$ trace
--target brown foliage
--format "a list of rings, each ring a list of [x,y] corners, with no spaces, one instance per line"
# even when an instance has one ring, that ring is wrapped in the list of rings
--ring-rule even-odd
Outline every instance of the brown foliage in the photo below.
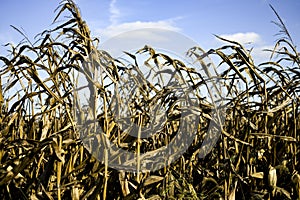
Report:
[[[290,199],[300,198],[299,158],[300,122],[299,107],[300,57],[285,26],[276,12],[280,25],[287,38],[281,38],[276,42],[274,50],[270,50],[271,60],[256,66],[251,56],[251,52],[237,42],[225,40],[228,44],[219,48],[205,51],[198,47],[191,48],[187,54],[204,67],[213,69],[226,92],[226,118],[219,141],[209,154],[203,159],[197,158],[209,123],[214,120],[211,112],[214,107],[201,96],[197,96],[201,106],[195,109],[199,114],[199,127],[195,138],[189,149],[174,163],[154,172],[141,172],[137,174],[118,171],[108,167],[107,162],[102,163],[95,159],[84,147],[73,119],[74,95],[73,90],[76,84],[75,73],[82,72],[88,77],[93,78],[93,72],[83,68],[83,62],[98,61],[89,56],[96,52],[102,61],[111,63],[103,73],[103,78],[114,84],[122,83],[122,89],[126,90],[129,86],[124,79],[124,65],[96,49],[98,40],[92,38],[88,27],[81,17],[77,7],[71,0],[61,2],[55,22],[66,10],[72,17],[52,30],[43,32],[35,43],[21,43],[16,47],[12,46],[10,57],[0,57],[4,65],[1,69],[2,88],[0,95],[0,118],[1,122],[0,143],[0,199],[175,199],[214,199],[218,198],[241,199],[262,199],[268,197]],[[205,81],[209,81],[209,74],[202,75],[179,61],[146,46],[134,54],[127,54],[133,61],[130,65],[135,65],[137,56],[149,53],[148,64],[153,66],[159,62],[164,66],[172,67],[179,71],[186,79],[195,92],[206,87]],[[121,135],[118,145],[136,152],[151,152],[169,143],[176,132],[177,117],[173,114],[166,125],[147,141]],[[108,111],[104,109],[100,119],[104,131],[112,141],[119,136],[118,128],[108,115]],[[103,84],[95,84],[95,96],[106,104],[110,103],[108,88]],[[154,93],[162,104],[166,102],[167,96],[161,95],[165,92],[162,88],[147,84],[143,92]],[[206,63],[207,55],[221,60],[217,67]],[[137,103],[142,109],[144,104],[150,106],[149,97],[145,96]],[[143,125],[147,111],[137,117],[138,123]],[[138,73],[139,66],[133,69],[126,68],[127,74]],[[170,131],[166,127],[174,126]],[[173,107],[167,104],[166,109]],[[99,95],[96,90],[101,90]]]

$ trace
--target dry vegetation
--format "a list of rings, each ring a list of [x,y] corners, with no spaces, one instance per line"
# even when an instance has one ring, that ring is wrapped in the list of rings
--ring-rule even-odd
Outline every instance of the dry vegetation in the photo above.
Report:
[[[61,2],[55,22],[65,13],[69,13],[70,17],[52,30],[43,32],[34,44],[27,40],[17,46],[11,46],[10,56],[1,56],[0,59],[4,64],[1,68],[2,89],[0,99],[0,116],[0,199],[165,199],[250,199],[300,199],[300,151],[299,145],[300,118],[299,103],[300,75],[300,57],[285,26],[276,12],[281,35],[274,48],[270,52],[271,60],[256,66],[251,56],[251,52],[235,41],[227,41],[225,46],[205,52],[197,47],[191,48],[187,54],[204,67],[214,68],[226,94],[226,118],[217,144],[205,158],[199,158],[200,148],[209,125],[214,119],[211,115],[214,107],[198,94],[199,108],[195,108],[199,113],[199,124],[198,131],[190,148],[172,164],[154,172],[129,173],[110,168],[106,162],[100,162],[91,155],[83,145],[74,121],[74,89],[76,85],[75,72],[84,73],[86,77],[93,78],[93,70],[97,66],[106,66],[101,78],[113,84],[124,83],[123,77],[131,73],[138,73],[138,66],[132,67],[137,56],[149,54],[148,63],[154,65],[159,62],[164,66],[171,66],[186,79],[196,94],[210,81],[206,73],[201,74],[179,61],[146,46],[134,55],[128,54],[132,61],[132,65],[122,65],[121,61],[114,60],[104,53],[97,50],[98,40],[92,38],[88,27],[82,19],[76,5],[70,0]],[[118,145],[126,149],[137,153],[154,151],[164,145],[168,144],[177,133],[178,117],[173,116],[170,109],[167,122],[157,133],[146,141],[120,134],[120,130],[111,119],[107,108],[112,100],[106,85],[102,84],[95,85],[94,97],[101,99],[104,109],[99,121],[104,133],[111,141],[119,136]],[[172,107],[176,102],[170,103],[171,96],[161,95],[164,91],[162,87],[149,84],[142,89],[147,94],[154,94],[167,109]],[[147,106],[151,106],[146,95],[134,102],[143,110],[135,117],[139,125],[147,124]],[[222,60],[218,66],[204,64],[208,55]],[[100,59],[87,57],[96,51]],[[124,84],[121,88],[125,89],[131,86]],[[89,67],[82,64],[89,62]],[[138,108],[132,108],[134,113]]]

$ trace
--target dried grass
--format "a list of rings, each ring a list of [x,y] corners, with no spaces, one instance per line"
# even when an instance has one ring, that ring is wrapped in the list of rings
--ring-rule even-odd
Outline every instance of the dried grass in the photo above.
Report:
[[[0,114],[1,125],[0,140],[0,199],[184,199],[250,199],[280,198],[289,199],[300,198],[299,158],[300,122],[299,107],[300,57],[286,28],[276,11],[272,8],[279,20],[277,24],[285,35],[276,42],[274,50],[270,50],[271,60],[259,65],[255,65],[250,51],[237,42],[218,38],[227,42],[227,45],[206,52],[198,47],[191,48],[187,54],[206,68],[204,59],[207,55],[221,59],[220,64],[214,68],[219,80],[226,89],[227,114],[220,139],[209,155],[202,159],[197,156],[209,123],[214,120],[211,112],[214,106],[204,101],[199,95],[200,111],[198,133],[189,149],[176,162],[157,171],[137,174],[119,171],[109,168],[107,160],[109,155],[105,153],[105,163],[100,163],[84,148],[73,120],[74,93],[72,92],[76,84],[74,72],[82,70],[86,77],[94,78],[89,68],[82,68],[82,63],[86,62],[87,56],[94,52],[98,52],[102,61],[108,61],[112,64],[104,71],[102,79],[108,79],[112,84],[124,83],[121,87],[126,91],[130,86],[121,78],[125,68],[120,61],[113,60],[106,53],[97,51],[98,40],[92,38],[88,27],[81,17],[77,7],[72,1],[68,0],[61,3],[57,10],[56,22],[65,10],[72,16],[56,28],[38,35],[38,40],[33,44],[28,41],[12,48],[10,57],[0,57],[4,65],[1,69]],[[164,127],[148,141],[122,134],[109,115],[109,96],[105,86],[94,84],[96,98],[102,98],[104,107],[103,115],[98,118],[105,134],[112,140],[116,139],[119,146],[137,153],[154,151],[164,145],[168,144],[178,129],[178,116],[172,114],[170,108],[168,127]],[[148,63],[160,64],[173,67],[180,72],[195,91],[206,86],[204,81],[209,81],[209,74],[201,75],[186,66],[181,62],[146,46],[134,55],[127,53],[128,57],[133,59],[131,65],[136,67],[129,73],[139,73],[135,58],[141,54],[149,53]],[[157,99],[163,101],[167,98],[165,91],[150,84],[144,89],[144,93],[155,93]],[[146,121],[147,111],[136,117],[140,126]],[[151,106],[149,97],[145,96],[137,104]]]

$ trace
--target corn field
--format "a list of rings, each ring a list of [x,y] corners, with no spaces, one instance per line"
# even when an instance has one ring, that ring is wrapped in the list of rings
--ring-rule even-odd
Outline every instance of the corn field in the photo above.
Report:
[[[271,7],[277,20],[275,24],[279,29],[278,39],[273,49],[267,50],[270,54],[270,59],[260,64],[255,63],[250,50],[239,43],[215,36],[226,43],[224,46],[206,51],[198,47],[187,48],[187,55],[205,69],[209,68],[215,71],[218,81],[225,92],[224,105],[226,116],[223,124],[219,129],[221,133],[216,144],[204,158],[200,158],[202,144],[207,134],[209,124],[216,120],[212,114],[215,108],[199,91],[210,81],[210,77],[205,73],[198,72],[184,63],[149,46],[144,46],[134,54],[127,53],[129,64],[111,57],[107,52],[99,51],[101,40],[92,37],[88,26],[81,16],[78,8],[72,0],[65,0],[58,6],[54,20],[58,26],[37,35],[36,41],[32,42],[17,28],[12,28],[24,35],[24,40],[15,46],[9,43],[9,55],[1,55],[0,128],[0,199],[145,199],[149,200],[168,199],[300,199],[300,97],[300,57],[292,38],[277,12]],[[132,113],[138,113],[132,120],[140,126],[147,126],[147,108],[154,109],[151,98],[164,105],[168,117],[166,121],[160,122],[163,126],[147,139],[141,139],[140,135],[133,137],[121,131],[111,116],[109,108],[119,97],[111,98],[110,85],[118,85],[123,91],[131,87],[126,78],[130,75],[140,73],[136,60],[139,56],[146,57],[147,65],[161,65],[175,70],[182,75],[195,94],[199,103],[196,132],[193,140],[187,151],[183,152],[176,161],[157,170],[132,172],[117,170],[109,166],[107,161],[109,154],[105,154],[104,163],[90,153],[88,145],[84,145],[74,117],[82,116],[79,120],[84,120],[83,110],[74,109],[78,93],[74,92],[78,83],[77,75],[81,73],[89,79],[94,79],[95,66],[105,66],[100,78],[102,82],[92,85],[92,96],[102,102],[102,114],[94,116],[105,137],[124,149],[139,154],[143,152],[153,153],[158,149],[170,143],[178,132],[179,117],[173,110],[178,101],[168,94],[162,85],[145,84],[140,90],[142,94],[155,94],[136,97],[130,100],[136,105],[130,108]],[[93,137],[99,146],[104,140],[86,132]],[[90,123],[91,129],[95,127],[95,123]],[[208,57],[212,62],[207,64]],[[97,59],[89,55],[97,55]]]

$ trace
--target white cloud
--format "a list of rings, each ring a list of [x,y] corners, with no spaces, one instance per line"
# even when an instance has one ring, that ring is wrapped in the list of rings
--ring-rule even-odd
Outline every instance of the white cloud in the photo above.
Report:
[[[107,39],[108,38],[130,31],[141,29],[147,29],[145,28],[152,29],[150,28],[160,29],[164,29],[172,31],[180,31],[180,29],[174,25],[174,21],[173,19],[170,19],[166,20],[154,21],[144,22],[140,21],[130,22],[119,24],[113,24],[103,29],[100,29],[96,30],[96,33],[103,37]]]
[[[226,34],[218,35],[221,37],[230,40],[238,42],[242,44],[252,43],[253,44],[258,44],[262,42],[260,35],[254,32],[245,32],[247,33],[242,33]]]
[[[154,21],[141,21],[141,20],[125,22],[126,23],[120,23],[120,19],[122,14],[122,21],[126,21],[125,17],[117,6],[117,0],[111,0],[109,6],[109,18],[110,24],[106,27],[94,29],[93,33],[94,32],[102,41],[101,49],[102,48],[109,51],[113,55],[119,55],[121,50],[126,50],[130,49],[141,48],[145,45],[149,45],[153,47],[159,47],[166,48],[168,47],[174,50],[179,51],[176,46],[177,44],[183,47],[187,46],[177,41],[174,45],[174,39],[179,38],[179,33],[180,29],[175,24],[176,20],[182,19],[181,17],[171,18],[162,20]],[[185,40],[184,40],[186,44],[191,44]]]
[[[254,48],[253,49],[251,53],[252,57],[254,58],[254,62],[257,64],[263,63],[264,62],[268,62],[270,58],[271,54],[271,52],[269,51],[265,51],[268,50],[273,50],[274,46],[270,45],[263,45],[265,46],[261,46]]]
[[[105,41],[100,45],[100,49],[107,50],[105,51],[109,52],[112,56],[117,57],[121,55],[123,51],[134,52],[139,49],[147,45],[148,45],[159,51],[167,51],[170,53],[174,53],[177,55],[184,56],[187,50],[192,47],[198,45],[194,41],[180,33],[176,31],[154,27],[155,28],[145,28],[137,29],[130,31],[124,33],[110,38]]]
[[[117,0],[111,0],[109,6],[109,17],[110,25],[107,26],[103,28],[94,29],[94,31],[102,40],[106,40],[117,35],[130,31],[142,29],[163,29],[173,31],[180,31],[180,29],[179,28],[175,26],[175,21],[179,19],[181,19],[181,17],[174,18],[156,21],[134,21],[130,22],[120,23],[119,20],[122,14],[121,10],[117,7]],[[139,37],[139,35],[136,36]]]
[[[261,63],[269,61],[271,53],[268,51],[264,51],[267,49],[271,50],[275,47],[272,45],[266,44],[266,43],[263,39],[258,33],[252,32],[237,32],[239,33],[229,34],[225,34],[217,35],[225,39],[238,42],[243,45],[246,49],[250,50],[251,48],[251,56],[253,59],[255,64],[257,65]],[[228,43],[217,38],[216,37],[212,43],[215,47],[213,48],[218,48],[223,45]]]

